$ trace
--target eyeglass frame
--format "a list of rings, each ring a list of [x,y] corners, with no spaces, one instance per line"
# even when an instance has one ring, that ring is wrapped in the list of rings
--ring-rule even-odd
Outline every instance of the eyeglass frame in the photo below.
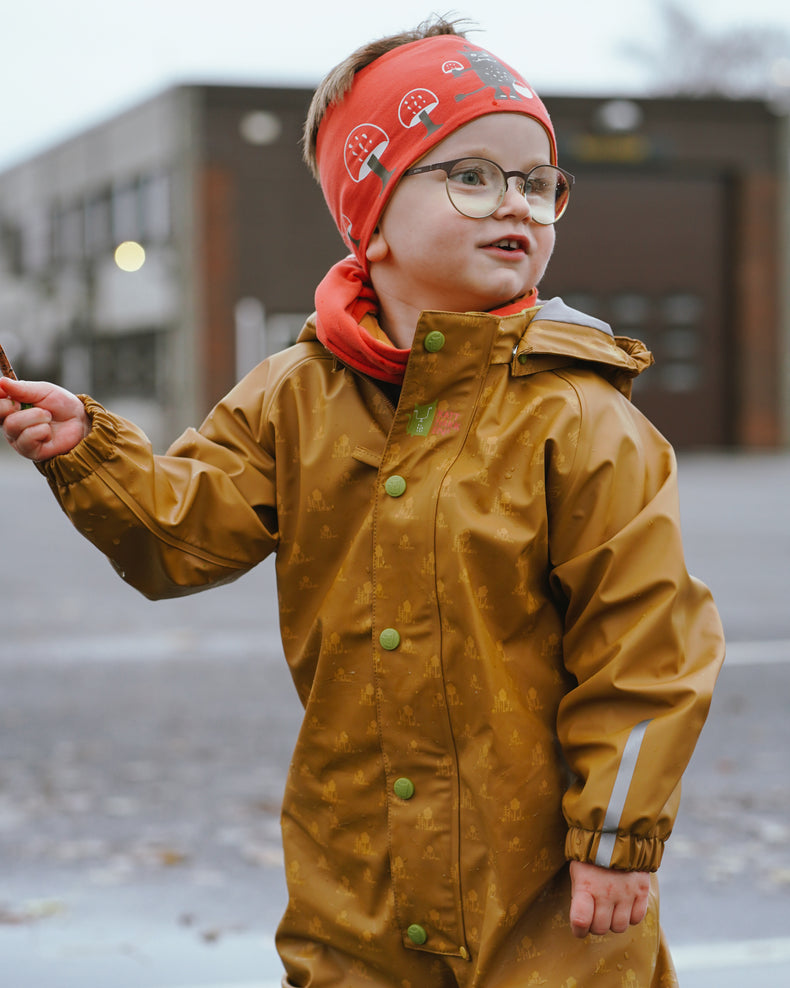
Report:
[[[523,197],[528,201],[526,191],[529,181],[529,176],[538,168],[550,168],[562,174],[568,183],[568,196],[560,214],[549,223],[545,223],[533,218],[534,222],[544,226],[554,225],[564,214],[567,208],[571,190],[575,181],[575,176],[558,166],[548,163],[535,165],[527,172],[516,170],[507,171],[495,161],[480,156],[468,155],[459,158],[427,165],[413,167],[403,173],[403,177],[431,172],[437,170],[445,170],[445,185],[448,197],[453,207],[463,216],[473,219],[482,219],[492,215],[499,209],[507,194],[508,181],[512,176],[522,179],[524,183]],[[490,212],[479,216],[470,216],[462,211],[457,205],[451,196],[448,184],[452,167],[464,161],[483,161],[495,167],[504,176],[504,189],[500,200]]]

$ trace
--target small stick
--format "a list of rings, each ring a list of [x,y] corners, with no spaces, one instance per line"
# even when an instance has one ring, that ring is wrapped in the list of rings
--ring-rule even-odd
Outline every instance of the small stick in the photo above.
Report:
[[[14,380],[18,380],[17,375],[16,375],[10,362],[7,357],[2,345],[0,345],[0,372],[2,372],[2,376],[4,376]]]
[[[13,380],[19,380],[1,344],[0,345],[0,371],[2,375]],[[20,406],[24,409],[33,407],[32,405],[25,403]]]

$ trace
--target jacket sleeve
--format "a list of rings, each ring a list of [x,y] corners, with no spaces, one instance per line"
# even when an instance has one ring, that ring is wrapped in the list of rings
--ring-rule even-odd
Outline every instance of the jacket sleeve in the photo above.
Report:
[[[155,455],[145,435],[129,422],[112,414],[87,396],[81,397],[92,420],[91,434],[70,452],[39,465],[58,501],[77,529],[108,557],[121,578],[151,599],[181,596],[238,578],[270,553],[277,544],[273,442],[268,449],[259,430],[231,393],[210,415],[199,431],[189,430],[163,456]]]
[[[656,871],[678,808],[681,779],[707,715],[713,688],[725,652],[719,617],[707,588],[687,574],[681,540],[675,457],[670,446],[628,401],[599,379],[583,374],[565,377],[576,395],[579,418],[571,432],[570,450],[556,447],[547,465],[552,585],[564,608],[564,662],[576,683],[559,705],[558,737],[573,777],[562,804],[567,824],[566,857],[618,869]]]

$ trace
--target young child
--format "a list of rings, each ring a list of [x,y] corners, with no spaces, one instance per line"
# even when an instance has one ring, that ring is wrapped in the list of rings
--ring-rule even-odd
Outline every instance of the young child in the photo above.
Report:
[[[678,807],[680,780],[703,724],[723,652],[720,623],[707,589],[687,575],[681,547],[673,450],[628,400],[631,379],[652,362],[641,344],[613,336],[609,326],[536,294],[573,179],[558,168],[555,135],[546,108],[521,76],[442,20],[359,50],[331,74],[315,94],[306,129],[305,150],[351,254],[331,270],[316,291],[316,309],[295,346],[264,361],[164,456],[155,456],[141,431],[91,400],[48,384],[1,381],[0,416],[9,443],[37,463],[72,522],[108,556],[123,579],[152,599],[181,595],[232,580],[275,551],[283,647],[306,712],[291,765],[282,816],[290,901],[276,937],[289,986],[522,988],[526,986],[629,988],[677,984],[658,923],[656,872]]]

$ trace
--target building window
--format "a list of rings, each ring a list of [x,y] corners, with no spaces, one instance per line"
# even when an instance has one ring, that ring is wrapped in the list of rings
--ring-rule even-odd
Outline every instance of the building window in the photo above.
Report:
[[[658,366],[662,385],[666,390],[676,393],[693,391],[701,387],[703,375],[700,353],[701,348],[700,325],[704,310],[703,299],[695,293],[679,292],[667,295],[663,301],[663,322],[661,336],[661,362]]]
[[[47,208],[40,207],[31,211],[23,220],[21,253],[24,272],[35,274],[45,271],[51,260],[52,237],[51,230],[51,219]]]
[[[645,344],[655,357],[656,367],[650,373],[640,376],[634,383],[635,392],[661,390],[674,394],[694,392],[703,386],[705,373],[701,358],[701,329],[704,312],[704,301],[697,293],[679,291],[654,298],[644,293],[633,291],[619,293],[597,299],[590,293],[567,293],[564,298],[571,306],[610,322],[615,335],[635,338]]]
[[[668,326],[690,326],[696,324],[702,316],[703,306],[702,300],[697,294],[682,292],[667,295],[663,302],[664,320]]]
[[[139,241],[141,237],[142,221],[138,181],[131,181],[115,187],[112,193],[112,234],[115,244],[125,241]]]
[[[81,204],[70,204],[56,209],[53,216],[53,254],[56,259],[62,261],[73,261],[82,259],[84,255],[85,238],[83,209]]]
[[[611,302],[612,320],[618,335],[632,335],[628,330],[642,328],[648,321],[650,316],[650,301],[647,296],[640,293],[623,293],[613,297]]]
[[[94,338],[91,342],[92,353],[93,387],[96,393],[115,396],[157,398],[157,363],[159,334],[154,330],[116,336]]]
[[[0,270],[4,270],[16,277],[22,275],[22,233],[18,226],[10,222],[4,222],[0,227]]]
[[[111,193],[108,187],[88,199],[85,205],[85,230],[86,252],[89,256],[95,256],[109,250],[112,245],[112,216]]]
[[[140,232],[143,243],[162,244],[169,242],[172,236],[171,187],[169,174],[158,174],[142,178],[139,185],[140,209],[142,220],[142,228]]]
[[[601,311],[601,302],[596,296],[591,293],[578,291],[572,291],[563,295],[563,299],[567,305],[583,313],[594,316],[598,318],[602,318]]]

